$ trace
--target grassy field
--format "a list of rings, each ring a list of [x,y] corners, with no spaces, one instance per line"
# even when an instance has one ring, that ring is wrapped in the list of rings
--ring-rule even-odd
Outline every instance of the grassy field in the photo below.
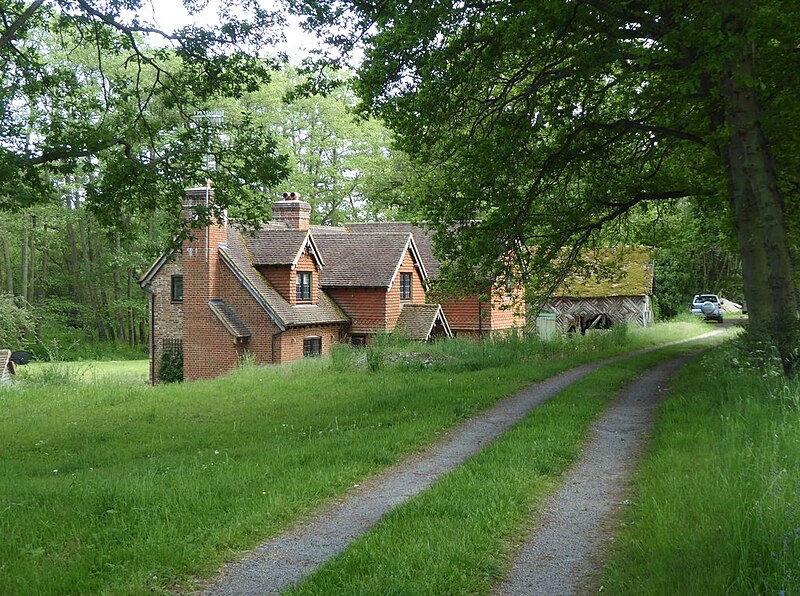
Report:
[[[248,367],[218,380],[152,388],[123,375],[85,376],[62,363],[60,373],[36,376],[0,393],[0,504],[0,593],[159,593],[190,584],[195,576],[208,576],[227,559],[348,489],[361,479],[430,443],[445,429],[525,385],[582,362],[625,350],[706,331],[709,327],[689,322],[627,334],[623,332],[549,342],[512,340],[498,345],[451,342],[404,350],[383,346],[376,354],[380,364],[372,373],[362,354],[343,351],[330,360],[305,361],[282,367]]]
[[[768,369],[752,370],[741,356],[721,350],[689,366],[674,384],[674,389],[663,410],[655,441],[636,483],[637,496],[620,530],[616,551],[603,581],[604,591],[614,594],[771,594],[788,596],[800,594],[800,378],[788,382]]]
[[[141,385],[149,382],[149,360],[140,360],[104,361],[76,361],[64,362],[58,361],[42,362],[34,361],[26,365],[18,367],[18,375],[20,382],[38,385],[51,385],[61,383],[71,383],[75,382],[96,384],[109,382],[126,384]]]

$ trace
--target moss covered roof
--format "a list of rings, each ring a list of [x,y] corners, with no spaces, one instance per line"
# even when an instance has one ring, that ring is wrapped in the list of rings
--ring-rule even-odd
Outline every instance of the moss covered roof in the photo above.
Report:
[[[584,255],[583,258],[594,272],[587,276],[577,273],[566,280],[563,287],[556,293],[563,297],[590,298],[609,296],[640,296],[652,294],[654,273],[651,248],[643,246],[626,246],[600,249],[592,255]]]

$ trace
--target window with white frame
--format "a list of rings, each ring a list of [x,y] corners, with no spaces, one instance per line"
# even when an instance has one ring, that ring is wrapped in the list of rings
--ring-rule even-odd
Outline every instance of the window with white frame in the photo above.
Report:
[[[400,277],[400,300],[412,300],[412,273],[401,272]]]
[[[296,301],[311,301],[311,286],[312,276],[311,272],[296,272]]]

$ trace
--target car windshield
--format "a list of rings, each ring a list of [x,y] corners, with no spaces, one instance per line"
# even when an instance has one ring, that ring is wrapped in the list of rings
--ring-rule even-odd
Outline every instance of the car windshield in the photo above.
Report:
[[[708,301],[713,302],[718,302],[718,297],[715,295],[700,295],[696,296],[694,301],[697,302],[704,302]]]

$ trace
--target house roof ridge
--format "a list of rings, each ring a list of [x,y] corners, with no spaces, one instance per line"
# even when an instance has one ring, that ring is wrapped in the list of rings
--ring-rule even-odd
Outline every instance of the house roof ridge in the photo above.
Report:
[[[384,232],[376,231],[372,231],[336,233],[317,233],[312,235],[321,236],[331,236],[342,237],[363,236],[407,236],[413,233],[410,231],[390,231]]]

